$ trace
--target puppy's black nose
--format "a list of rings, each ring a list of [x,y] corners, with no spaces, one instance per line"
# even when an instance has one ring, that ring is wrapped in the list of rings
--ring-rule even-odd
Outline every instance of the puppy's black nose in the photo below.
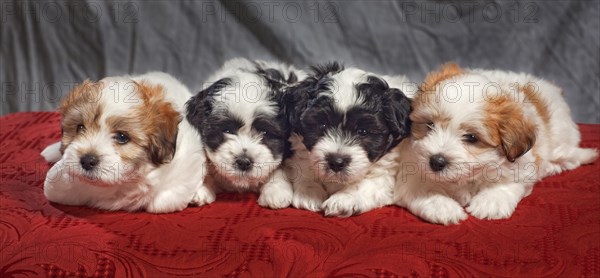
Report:
[[[330,169],[335,172],[339,172],[343,170],[351,161],[350,157],[346,155],[334,154],[329,154],[326,158],[327,163],[329,168]]]
[[[80,159],[80,163],[83,169],[87,170],[88,171],[93,169],[99,162],[97,155],[91,154],[84,154]]]
[[[433,171],[438,172],[444,169],[447,164],[447,161],[445,157],[440,154],[436,154],[436,155],[431,156],[429,162],[430,166]]]
[[[242,171],[247,171],[251,169],[252,167],[253,162],[250,158],[246,156],[241,156],[243,157],[238,157],[235,161],[236,168],[237,168]]]

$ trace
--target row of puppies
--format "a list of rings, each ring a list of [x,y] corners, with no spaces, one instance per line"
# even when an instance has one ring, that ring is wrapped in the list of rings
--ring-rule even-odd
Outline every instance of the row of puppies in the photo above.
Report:
[[[50,201],[72,205],[86,205],[106,209],[145,210],[151,212],[168,212],[184,209],[188,204],[203,205],[215,200],[216,193],[222,190],[252,190],[260,192],[258,203],[262,206],[276,209],[290,206],[315,211],[323,210],[325,215],[345,217],[395,203],[432,223],[451,224],[466,218],[465,210],[478,218],[496,219],[510,217],[520,199],[530,193],[534,183],[543,177],[593,161],[597,155],[594,150],[579,148],[579,133],[559,88],[547,82],[527,75],[494,71],[465,70],[451,64],[429,74],[415,94],[405,77],[381,76],[334,63],[314,68],[309,74],[283,64],[233,59],[207,80],[212,84],[193,97],[181,83],[166,74],[152,73],[136,77],[106,78],[97,83],[86,82],[74,90],[61,105],[63,134],[61,143],[47,148],[42,154],[50,161],[60,160],[50,169],[45,185],[45,194]],[[482,171],[493,164],[499,169],[499,178],[489,179]],[[499,84],[497,92],[491,100],[485,86],[490,83]],[[523,165],[534,165],[533,173],[524,171]],[[469,92],[469,97],[454,97],[457,92]],[[531,84],[538,85],[537,91],[529,88]]]
[[[410,101],[400,90],[391,88],[384,80],[374,75],[355,68],[345,69],[336,63],[314,68],[310,75],[285,65],[234,59],[208,79],[213,84],[192,98],[187,105],[187,120],[198,129],[204,141],[209,164],[208,186],[214,185],[231,190],[260,190],[259,205],[276,209],[290,206],[315,211],[323,210],[326,215],[347,216],[363,212],[392,203],[396,153],[390,152],[409,132]],[[396,81],[398,86],[409,83],[403,76],[388,79]]]

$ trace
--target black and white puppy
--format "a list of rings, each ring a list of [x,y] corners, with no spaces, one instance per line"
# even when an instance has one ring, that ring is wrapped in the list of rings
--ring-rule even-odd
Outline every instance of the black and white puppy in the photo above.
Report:
[[[236,58],[225,63],[222,68],[209,78],[210,86],[201,91],[187,103],[187,119],[200,133],[205,140],[205,147],[209,163],[209,173],[206,184],[213,185],[213,190],[240,191],[260,191],[258,202],[260,206],[276,209],[288,207],[292,200],[293,193],[291,185],[280,165],[289,153],[289,144],[287,140],[290,133],[290,129],[282,107],[283,93],[288,84],[297,82],[298,78],[304,78],[304,74],[288,65]]]
[[[344,217],[362,213],[392,203],[394,182],[397,169],[395,159],[399,152],[393,150],[410,132],[409,114],[411,110],[411,101],[399,88],[403,87],[410,88],[408,81],[404,76],[388,77],[379,76],[356,68],[345,68],[336,62],[322,66],[313,67],[313,72],[304,80],[289,89],[286,93],[286,103],[295,103],[288,113],[293,129],[290,139],[293,155],[286,163],[289,177],[292,181],[294,190],[293,207],[315,211],[323,210],[325,215]]]

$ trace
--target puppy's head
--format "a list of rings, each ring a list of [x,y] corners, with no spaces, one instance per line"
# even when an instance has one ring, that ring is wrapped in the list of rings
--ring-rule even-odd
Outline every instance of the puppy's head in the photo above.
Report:
[[[280,107],[280,90],[287,81],[283,78],[283,74],[273,69],[263,69],[256,66],[257,70],[236,70],[219,80],[190,99],[187,104],[187,119],[201,134],[206,146],[207,156],[217,171],[225,178],[235,186],[243,188],[257,185],[266,181],[274,170],[279,167],[288,149],[287,135],[289,134],[283,111]]]
[[[164,98],[163,87],[153,86],[123,78],[107,78],[97,82],[86,81],[74,88],[60,106],[62,131],[61,149],[65,163],[69,168],[70,173],[91,184],[108,186],[133,182],[138,179],[142,170],[158,166],[170,160],[174,156],[177,133],[177,126],[181,119],[180,114]]]
[[[322,67],[314,67],[312,75],[289,90],[288,94],[290,98],[295,98],[295,111],[289,111],[290,120],[295,130],[303,139],[303,143],[310,153],[310,161],[318,178],[324,181],[335,182],[354,182],[363,178],[370,166],[394,147],[410,133],[410,122],[408,116],[410,112],[410,100],[398,89],[390,88],[384,80],[376,76],[355,68],[345,69],[336,62]]]
[[[414,148],[417,153],[419,161],[430,174],[442,181],[456,182],[475,176],[487,167],[498,167],[505,159],[511,162],[528,152],[535,142],[535,125],[524,115],[520,105],[506,89],[499,84],[494,83],[482,75],[462,69],[457,64],[446,64],[436,71],[429,74],[421,85],[413,104],[413,111],[410,116],[413,123]]]

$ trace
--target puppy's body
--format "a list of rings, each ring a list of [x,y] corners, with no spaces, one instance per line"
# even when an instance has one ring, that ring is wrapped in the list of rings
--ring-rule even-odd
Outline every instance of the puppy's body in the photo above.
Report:
[[[396,204],[407,208],[421,218],[434,223],[453,224],[465,219],[467,215],[462,208],[477,218],[498,219],[510,217],[521,199],[530,193],[534,184],[542,178],[592,162],[597,156],[596,150],[579,148],[580,136],[577,126],[571,119],[569,108],[562,97],[562,90],[549,82],[529,75],[502,71],[464,70],[450,63],[427,77],[415,99],[411,118],[413,122],[413,136],[401,144],[400,170],[395,191]]]
[[[297,208],[315,211],[324,210],[325,215],[345,217],[365,212],[392,203],[392,191],[397,168],[395,158],[399,151],[391,151],[409,132],[408,114],[410,110],[410,102],[400,90],[392,88],[381,77],[355,68],[346,69],[336,63],[315,68],[313,74],[289,91],[288,96],[296,104],[290,114],[294,128],[290,141],[292,145],[293,155],[287,162],[288,176],[293,180],[294,192],[293,205]],[[390,79],[399,87],[408,83],[403,76]]]
[[[297,81],[299,77],[303,77],[303,73],[288,65],[259,61],[252,61],[237,58],[226,62],[221,69],[208,78],[209,86],[205,88],[189,101],[187,117],[193,125],[206,139],[206,151],[209,162],[210,173],[206,183],[212,185],[213,190],[244,191],[260,191],[259,205],[275,209],[287,207],[291,203],[292,195],[291,185],[280,166],[289,152],[288,138],[289,128],[282,107],[282,92],[286,86]]]
[[[43,190],[48,200],[66,205],[84,205],[109,210],[144,210],[155,213],[165,213],[184,209],[190,202],[200,205],[212,202],[215,196],[205,189],[202,182],[207,171],[202,168],[206,160],[200,136],[181,115],[185,103],[191,95],[185,86],[165,73],[154,72],[134,77],[127,76],[106,78],[96,83],[86,82],[75,89],[61,105],[63,136],[60,148],[63,157],[49,170]],[[57,145],[50,145],[42,154],[51,161],[56,153]]]

